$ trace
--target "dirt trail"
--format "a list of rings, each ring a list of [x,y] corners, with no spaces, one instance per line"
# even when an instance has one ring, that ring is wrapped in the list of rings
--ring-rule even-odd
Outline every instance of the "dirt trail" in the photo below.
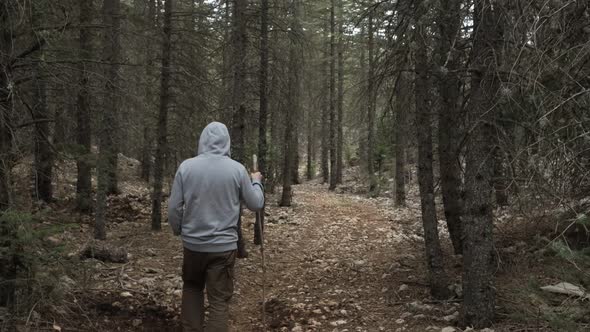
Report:
[[[270,331],[440,331],[441,327],[452,325],[452,319],[446,321],[441,318],[452,314],[458,309],[456,304],[432,305],[424,304],[429,298],[425,280],[417,203],[410,200],[408,208],[394,210],[387,199],[369,199],[359,196],[328,192],[325,186],[315,183],[295,186],[293,208],[278,208],[274,197],[267,198],[266,254],[267,266],[266,286],[267,294],[266,317]],[[149,215],[140,196],[133,204],[129,204],[127,221],[110,225],[108,237],[114,244],[128,248],[131,258],[128,264],[121,266],[107,264],[99,268],[100,272],[95,276],[99,296],[88,309],[101,319],[95,327],[104,330],[134,330],[151,331],[178,330],[178,319],[181,289],[180,269],[182,258],[180,239],[173,236],[165,224],[162,232],[155,233],[149,232]],[[250,257],[237,263],[235,294],[231,309],[231,325],[234,332],[261,331],[261,295],[262,275],[260,253],[252,243],[254,215],[246,212],[244,220],[244,229]]]
[[[412,321],[405,306],[401,305],[411,299],[421,299],[428,296],[423,284],[421,266],[416,260],[421,255],[422,245],[412,245],[412,236],[407,236],[416,220],[405,220],[398,218],[415,214],[407,209],[396,211],[384,209],[378,200],[371,200],[355,196],[328,192],[325,187],[317,184],[307,184],[295,187],[295,207],[290,212],[278,212],[280,219],[278,224],[269,223],[266,231],[267,271],[268,294],[267,319],[271,327],[285,330],[340,331],[394,331],[398,329],[424,330],[432,324],[427,320]],[[260,315],[260,256],[256,248],[250,248],[253,258],[239,263],[237,295],[233,309],[235,331],[253,331],[260,330],[259,326],[252,326],[252,322],[258,322]],[[277,213],[277,208],[271,209],[271,216]]]

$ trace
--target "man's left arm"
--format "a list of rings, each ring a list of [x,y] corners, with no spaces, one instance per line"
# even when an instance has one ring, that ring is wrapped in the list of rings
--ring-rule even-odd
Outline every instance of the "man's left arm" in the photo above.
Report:
[[[180,235],[182,228],[182,222],[184,210],[184,197],[183,192],[182,177],[179,169],[176,173],[171,192],[168,205],[168,220],[169,224],[172,229],[174,235]]]

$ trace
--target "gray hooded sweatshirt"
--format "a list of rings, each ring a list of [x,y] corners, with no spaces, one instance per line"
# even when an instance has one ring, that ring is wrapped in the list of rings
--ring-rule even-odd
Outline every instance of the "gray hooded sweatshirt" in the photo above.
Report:
[[[262,184],[257,181],[251,181],[250,177],[244,166],[230,158],[230,137],[225,124],[214,122],[206,126],[200,137],[197,157],[186,160],[180,165],[175,177],[169,201],[168,214],[168,221],[175,235],[181,235],[185,248],[198,252],[223,252],[237,249],[237,226],[240,210],[240,201],[244,202],[249,209],[255,211],[262,209],[264,202],[264,198]]]

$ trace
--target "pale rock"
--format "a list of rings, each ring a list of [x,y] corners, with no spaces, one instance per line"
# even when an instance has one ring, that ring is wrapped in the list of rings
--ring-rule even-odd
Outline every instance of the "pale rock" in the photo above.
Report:
[[[443,332],[457,332],[457,331],[454,327],[448,326],[444,328],[440,331]]]
[[[455,312],[449,315],[443,317],[442,319],[447,322],[452,322],[458,319],[459,315],[459,313],[460,312],[456,311]]]
[[[322,314],[322,310],[320,309],[316,309],[312,311],[314,314]]]
[[[61,244],[62,242],[62,240],[54,236],[50,236],[46,238],[46,241],[55,246],[57,246]]]
[[[333,326],[340,326],[346,324],[347,322],[346,320],[340,319],[342,320],[338,320],[330,322],[330,325]]]
[[[485,328],[481,330],[479,331],[481,332],[495,332],[495,330],[490,328]]]
[[[405,291],[409,289],[409,286],[405,284],[401,284],[403,285],[400,285],[399,290],[400,292]]]
[[[409,317],[410,316],[412,316],[412,313],[408,312],[404,312],[400,317],[403,319],[405,319]]]
[[[354,262],[354,265],[358,267],[363,266],[367,263],[366,262],[365,260],[358,260]]]
[[[128,298],[133,296],[130,292],[126,291],[121,293],[120,292],[120,296],[124,298]]]
[[[397,319],[396,322],[395,320],[396,324],[400,324],[400,325],[405,323],[405,320],[400,318],[401,319]]]
[[[414,319],[418,320],[423,319],[424,319],[427,317],[423,314],[416,314],[418,315],[414,315],[413,318]]]
[[[174,290],[173,295],[178,296],[176,297],[181,297],[182,295],[182,290],[178,289],[179,290]]]
[[[297,325],[290,330],[293,332],[303,332],[303,328],[299,325]]]

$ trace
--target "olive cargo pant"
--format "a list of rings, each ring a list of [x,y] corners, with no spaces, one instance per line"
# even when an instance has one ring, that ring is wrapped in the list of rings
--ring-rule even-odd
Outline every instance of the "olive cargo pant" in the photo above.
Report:
[[[184,331],[199,332],[228,332],[228,306],[233,293],[234,265],[237,251],[232,251],[217,253],[194,252],[185,248],[184,252],[182,277],[184,283],[183,287],[181,317]],[[205,328],[204,288],[206,287],[209,304],[209,318]]]

